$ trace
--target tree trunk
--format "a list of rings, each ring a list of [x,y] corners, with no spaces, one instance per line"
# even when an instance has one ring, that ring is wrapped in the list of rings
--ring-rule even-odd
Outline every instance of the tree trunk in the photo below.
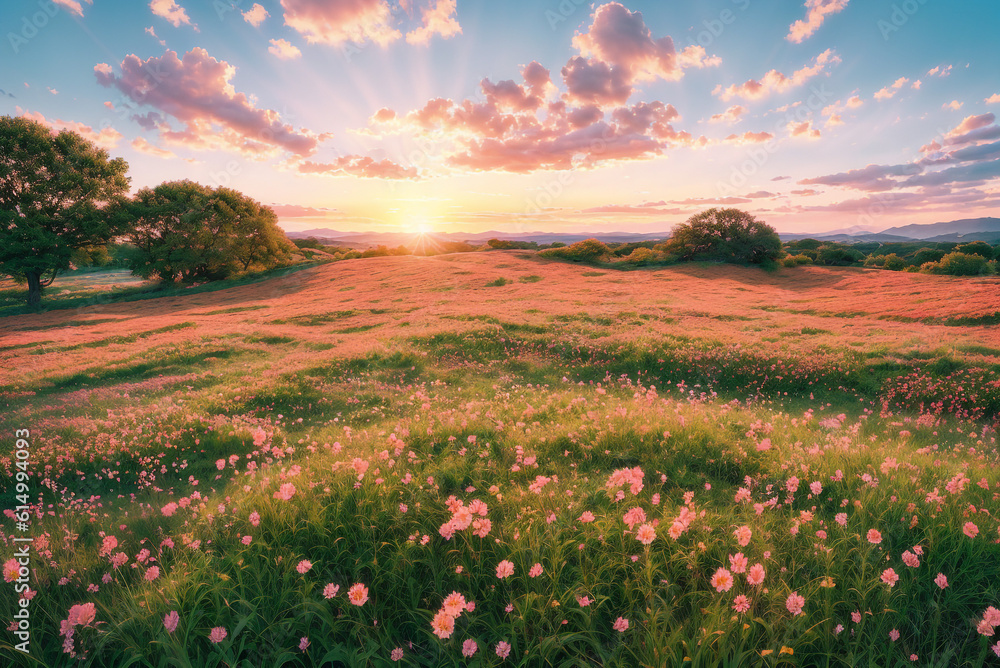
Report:
[[[28,284],[28,291],[27,304],[30,309],[36,309],[40,308],[42,289],[40,273],[28,272],[25,274]]]

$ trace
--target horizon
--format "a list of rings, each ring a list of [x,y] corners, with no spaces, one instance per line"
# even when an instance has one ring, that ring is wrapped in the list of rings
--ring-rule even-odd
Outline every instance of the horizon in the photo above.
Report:
[[[453,0],[359,0],[349,8],[313,0],[213,3],[167,0],[133,3],[104,0],[5,3],[0,18],[11,28],[2,51],[6,76],[0,80],[0,114],[26,115],[55,129],[71,128],[129,162],[133,190],[180,178],[235,188],[274,208],[286,232],[325,228],[351,233],[636,233],[661,233],[713,205],[745,208],[784,234],[817,234],[857,226],[872,230],[990,216],[1000,206],[1000,89],[989,54],[1000,7],[982,0],[957,6],[921,4],[906,12],[899,5],[827,0],[787,3],[725,0],[669,9],[653,2],[521,2],[473,6]]]

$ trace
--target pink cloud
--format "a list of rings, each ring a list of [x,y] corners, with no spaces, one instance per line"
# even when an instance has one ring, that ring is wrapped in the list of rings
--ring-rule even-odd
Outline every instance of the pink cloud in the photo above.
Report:
[[[961,123],[946,134],[948,138],[956,137],[967,133],[993,124],[996,116],[992,113],[984,113],[986,114],[975,115],[966,117]]]
[[[998,93],[984,99],[984,103],[989,104],[995,104],[1000,103],[1000,93]]]
[[[299,218],[324,217],[328,214],[337,211],[334,209],[309,207],[300,205],[290,204],[271,204],[270,206],[280,218]]]
[[[872,192],[882,192],[893,189],[898,184],[892,177],[912,176],[922,172],[924,167],[913,164],[889,165],[880,165],[870,164],[864,168],[851,170],[841,173],[799,180],[798,185],[823,185],[843,187]]]
[[[309,43],[323,43],[336,46],[349,42],[363,44],[370,41],[385,46],[401,37],[401,32],[392,26],[392,15],[391,8],[386,0],[340,0],[333,2],[326,0],[280,0],[284,13],[285,24],[302,34]]]
[[[734,123],[738,121],[742,115],[746,113],[747,109],[739,105],[735,105],[728,108],[725,112],[711,116],[708,122],[723,122]]]
[[[786,40],[795,43],[800,43],[816,32],[828,16],[842,11],[847,5],[850,0],[806,0],[805,6],[808,10],[806,20],[797,20],[790,27]]]
[[[856,95],[848,99],[847,103],[847,107],[852,108],[857,108],[863,105],[864,103],[861,97]]]
[[[732,134],[726,137],[724,141],[731,143],[738,144],[764,143],[774,139],[774,134],[765,131],[759,132],[752,132],[748,131],[740,135],[736,134]]]
[[[165,46],[166,42],[158,37],[155,32],[154,27],[150,26],[145,29],[145,33],[148,34],[158,41],[161,46]]]
[[[406,34],[406,41],[411,44],[420,45],[427,44],[435,35],[439,35],[443,38],[448,38],[461,33],[462,29],[458,21],[455,17],[457,0],[436,0],[434,4],[422,10],[422,25]]]
[[[827,120],[823,126],[828,128],[835,127],[840,125],[844,125],[844,122],[839,114],[832,114]]]
[[[769,71],[758,80],[751,79],[739,85],[731,85],[723,90],[721,85],[713,89],[713,94],[718,95],[723,101],[728,101],[735,97],[741,97],[747,100],[756,100],[764,98],[773,93],[781,93],[804,84],[824,71],[827,65],[833,65],[841,62],[841,58],[831,49],[827,49],[816,57],[811,65],[806,66],[796,71],[790,76],[773,69]]]
[[[53,0],[54,4],[63,7],[71,13],[76,15],[82,18],[84,16],[82,4],[76,0]],[[94,0],[84,0],[88,4],[92,5]]]
[[[192,25],[189,17],[185,9],[177,4],[175,0],[151,0],[149,6],[153,13],[155,15],[165,19],[175,27],[180,27],[181,24]]]
[[[376,178],[393,180],[418,178],[418,173],[415,167],[404,168],[399,164],[387,159],[377,161],[369,156],[350,155],[341,157],[332,163],[317,163],[306,161],[298,165],[298,172],[305,174],[321,174],[335,176],[354,176],[366,178]]]
[[[257,108],[244,94],[236,91],[230,82],[237,69],[227,62],[213,58],[203,48],[195,47],[180,59],[176,52],[168,50],[164,55],[143,60],[134,55],[127,55],[120,65],[121,75],[116,76],[109,64],[101,63],[94,68],[98,83],[115,88],[138,104],[150,107],[157,111],[132,117],[146,129],[158,129],[162,140],[198,149],[221,149],[239,152],[260,160],[284,151],[296,156],[310,155],[327,136],[315,134],[305,129],[297,130],[282,121],[279,113],[273,110]],[[172,116],[184,126],[178,131],[171,127],[164,115]]]
[[[20,116],[39,122],[55,132],[65,130],[73,132],[105,149],[112,149],[116,148],[123,135],[112,127],[102,128],[98,131],[91,127],[82,123],[73,121],[64,121],[60,119],[49,120],[41,112],[32,112],[23,110],[19,107],[14,107]]]
[[[255,27],[259,27],[265,19],[269,17],[269,13],[267,11],[262,5],[255,3],[250,10],[241,13],[245,21]]]
[[[268,49],[269,52],[278,58],[284,60],[296,59],[302,55],[300,50],[285,39],[269,40],[271,45]]]
[[[161,158],[171,158],[178,157],[172,151],[155,146],[142,137],[138,137],[131,142],[131,146],[138,151]]]
[[[819,138],[821,134],[819,130],[812,127],[812,121],[796,122],[792,121],[785,126],[791,137],[799,137],[811,139]]]
[[[927,72],[927,76],[935,76],[944,77],[949,76],[953,67],[951,64],[946,66],[942,65],[933,68]]]
[[[965,104],[957,100],[953,100],[952,102],[944,104],[941,108],[949,109],[957,111]]]
[[[874,99],[879,100],[884,100],[892,98],[900,88],[910,81],[905,77],[901,77],[892,84],[877,91],[874,95]]]

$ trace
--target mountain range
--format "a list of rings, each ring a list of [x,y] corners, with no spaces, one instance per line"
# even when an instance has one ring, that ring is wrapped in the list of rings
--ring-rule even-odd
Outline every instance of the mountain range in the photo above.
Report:
[[[807,238],[844,243],[880,242],[885,243],[920,240],[932,242],[966,242],[980,240],[993,244],[1000,243],[1000,217],[986,217],[928,224],[915,224],[893,227],[877,232],[859,226],[819,233],[779,233],[783,241]],[[477,233],[461,232],[435,232],[424,236],[439,242],[463,242],[478,245],[492,239],[514,240],[549,244],[554,242],[571,243],[589,238],[597,238],[606,242],[637,242],[670,237],[670,231],[656,233],[600,232],[504,232],[491,230]],[[315,238],[326,244],[358,248],[365,248],[381,244],[391,246],[413,243],[416,234],[399,232],[346,232],[325,228],[286,233],[292,239]]]

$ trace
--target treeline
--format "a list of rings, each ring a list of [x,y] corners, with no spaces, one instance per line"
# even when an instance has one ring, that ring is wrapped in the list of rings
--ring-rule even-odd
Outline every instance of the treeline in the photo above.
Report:
[[[929,242],[923,241],[886,243],[872,242],[849,244],[822,241],[815,239],[803,239],[785,243],[784,248],[787,254],[781,262],[786,266],[813,264],[828,266],[862,266],[897,271],[917,272],[961,276],[991,275],[997,273],[997,262],[1000,257],[1000,244],[994,245],[981,241],[961,243],[953,242]]]

